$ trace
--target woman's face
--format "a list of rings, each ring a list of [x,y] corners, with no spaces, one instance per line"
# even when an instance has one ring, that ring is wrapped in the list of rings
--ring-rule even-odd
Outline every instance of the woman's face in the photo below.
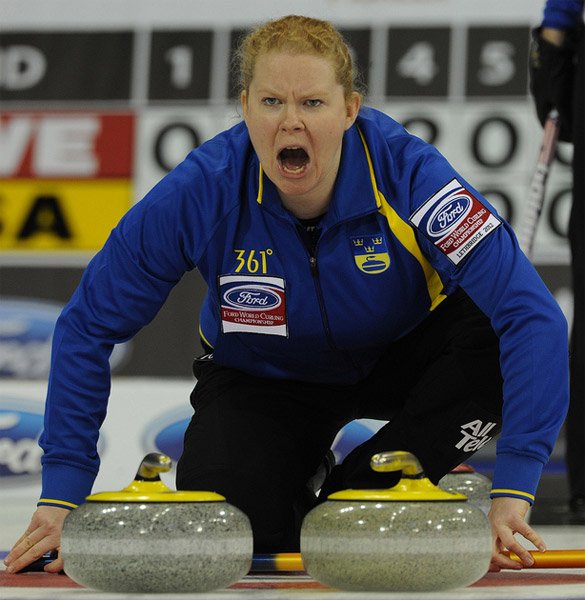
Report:
[[[342,85],[337,82],[332,64],[327,59],[312,55],[295,55],[279,52],[268,52],[257,59],[253,77],[248,90],[242,92],[241,99],[244,117],[255,150],[266,174],[277,187],[285,206],[302,218],[313,208],[325,209],[330,199],[340,161],[343,133],[354,123],[360,104],[359,95],[355,92],[347,102]]]

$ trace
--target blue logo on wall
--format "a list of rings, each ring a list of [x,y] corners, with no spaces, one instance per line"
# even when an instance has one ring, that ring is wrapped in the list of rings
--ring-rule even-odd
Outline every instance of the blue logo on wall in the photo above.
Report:
[[[35,301],[19,298],[9,298],[3,297],[0,302],[0,378],[38,379],[47,377],[49,371],[52,337],[56,321],[62,309],[61,305],[41,300]],[[115,346],[110,362],[112,371],[126,359],[129,347],[128,343]]]
[[[190,419],[188,418],[172,423],[163,429],[155,436],[154,441],[157,450],[169,456],[175,461],[179,459],[183,451],[183,439],[185,431],[189,423]]]
[[[165,454],[171,458],[175,464],[183,453],[183,440],[185,431],[190,421],[192,414],[188,406],[180,409],[176,409],[156,419],[151,425],[147,427],[143,436],[142,444],[145,452],[150,452],[157,451]]]
[[[11,397],[0,397],[0,477],[4,483],[21,479],[32,476],[39,476],[41,468],[40,459],[42,451],[38,444],[38,439],[43,427],[43,404]]]

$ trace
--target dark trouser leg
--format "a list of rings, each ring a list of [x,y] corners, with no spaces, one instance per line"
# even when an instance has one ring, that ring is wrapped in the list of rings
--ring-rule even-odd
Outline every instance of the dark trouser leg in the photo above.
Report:
[[[416,455],[429,478],[436,483],[446,473],[458,464],[465,461],[501,430],[502,384],[499,363],[499,343],[487,319],[464,294],[458,293],[455,297],[448,299],[427,322],[393,346],[365,386],[360,412],[362,417],[389,419],[388,423],[371,438],[349,454],[323,490],[328,494],[336,488],[382,487],[394,485],[399,476],[386,473],[374,473],[369,467],[370,457],[377,452],[389,450],[406,450]]]
[[[195,413],[185,435],[184,451],[177,468],[177,488],[212,490],[224,495],[229,502],[244,511],[250,518],[254,534],[254,552],[283,552],[298,551],[300,522],[306,511],[312,507],[305,484],[316,470],[341,427],[355,417],[351,396],[344,400],[334,388],[287,381],[280,381],[253,377],[236,370],[223,368],[210,361],[196,361],[195,369],[198,381],[191,398]]]
[[[569,227],[569,238],[571,249],[571,257],[572,283],[574,295],[574,319],[571,338],[571,400],[565,425],[566,447],[566,458],[568,473],[569,489],[572,499],[585,499],[585,104],[585,46],[584,35],[582,29],[579,44],[575,89],[573,179],[573,199]]]

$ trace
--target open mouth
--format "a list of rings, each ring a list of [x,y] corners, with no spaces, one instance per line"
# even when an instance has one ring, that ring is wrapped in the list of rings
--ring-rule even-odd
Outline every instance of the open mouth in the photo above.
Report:
[[[302,147],[290,146],[292,147],[287,147],[281,150],[278,155],[278,160],[283,172],[291,174],[300,174],[305,170],[310,161],[310,159],[306,151]]]

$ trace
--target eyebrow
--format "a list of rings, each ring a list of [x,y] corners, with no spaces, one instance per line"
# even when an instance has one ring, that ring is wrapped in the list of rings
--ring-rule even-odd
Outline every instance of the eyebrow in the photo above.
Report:
[[[303,98],[319,98],[328,96],[330,92],[326,92],[323,90],[309,90],[308,92],[304,92],[301,96]],[[284,95],[273,88],[264,87],[266,88],[258,88],[257,93],[263,95],[272,97],[272,96],[276,97]]]

